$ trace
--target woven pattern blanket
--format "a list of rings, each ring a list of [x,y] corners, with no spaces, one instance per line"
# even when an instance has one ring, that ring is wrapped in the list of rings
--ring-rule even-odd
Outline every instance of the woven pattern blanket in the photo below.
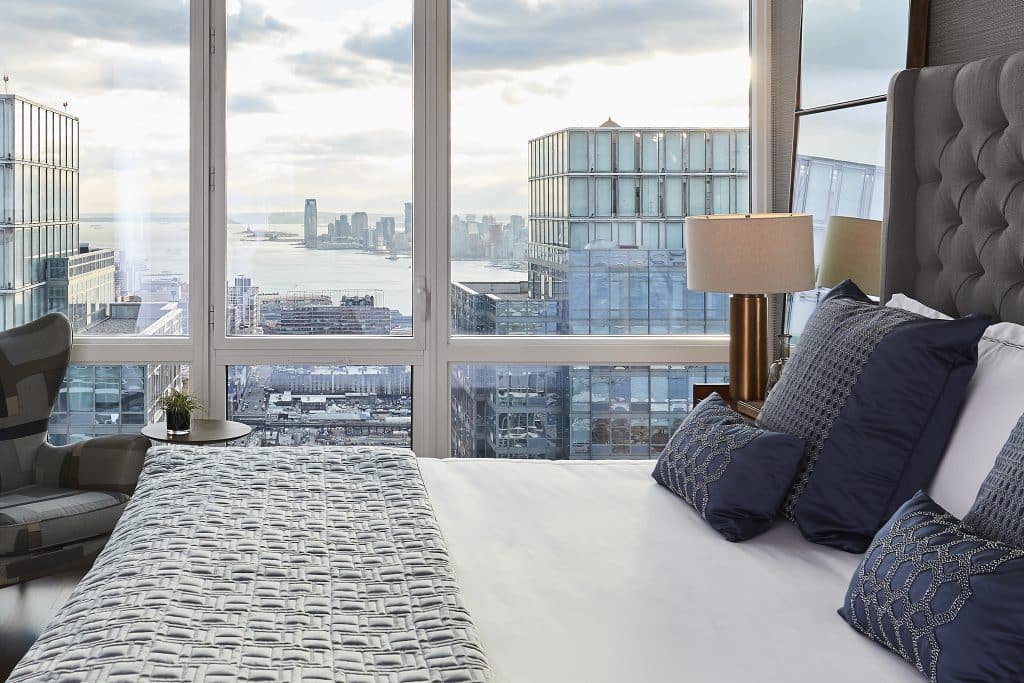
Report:
[[[107,545],[76,591],[17,667],[9,681],[209,681],[341,681],[357,683],[474,683],[488,680],[488,665],[472,622],[462,602],[447,552],[412,451],[386,448],[200,448],[182,447],[151,448],[136,492]]]

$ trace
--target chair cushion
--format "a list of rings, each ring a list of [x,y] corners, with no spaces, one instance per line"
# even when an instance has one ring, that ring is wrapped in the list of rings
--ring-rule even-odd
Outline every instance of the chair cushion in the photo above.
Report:
[[[0,494],[0,555],[11,555],[60,545],[106,534],[113,529],[128,499],[127,495],[113,492],[83,491],[47,486],[30,485],[11,490]]]

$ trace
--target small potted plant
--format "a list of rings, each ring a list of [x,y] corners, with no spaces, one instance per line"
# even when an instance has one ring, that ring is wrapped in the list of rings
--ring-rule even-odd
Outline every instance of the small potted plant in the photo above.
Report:
[[[190,433],[192,413],[203,410],[203,404],[186,390],[172,388],[157,400],[157,404],[164,412],[166,417],[167,431],[168,435],[185,435]]]

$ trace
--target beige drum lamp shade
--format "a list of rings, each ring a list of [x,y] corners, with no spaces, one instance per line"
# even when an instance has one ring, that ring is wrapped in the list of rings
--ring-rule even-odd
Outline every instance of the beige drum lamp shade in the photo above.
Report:
[[[880,221],[840,216],[832,216],[828,221],[823,255],[820,264],[817,279],[817,287],[830,288],[847,279],[852,279],[864,293],[876,297],[880,295],[881,237],[882,225]]]
[[[792,292],[810,290],[814,284],[813,228],[810,214],[748,214],[744,215],[723,215],[691,216],[686,219],[685,238],[688,289],[698,291],[755,294]]]

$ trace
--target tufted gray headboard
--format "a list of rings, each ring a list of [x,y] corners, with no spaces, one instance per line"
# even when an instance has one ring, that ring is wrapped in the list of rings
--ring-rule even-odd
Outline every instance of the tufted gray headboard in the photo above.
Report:
[[[902,71],[894,76],[889,88],[886,206],[883,231],[882,300],[902,292],[952,316],[983,312],[998,320],[1024,324],[1024,51],[964,64]]]

